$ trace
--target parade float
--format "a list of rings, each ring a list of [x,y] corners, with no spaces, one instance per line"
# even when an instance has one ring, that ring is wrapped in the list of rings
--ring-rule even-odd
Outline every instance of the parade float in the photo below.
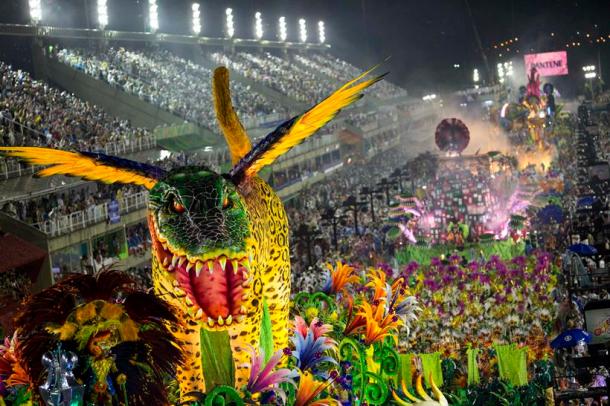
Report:
[[[507,135],[517,154],[538,154],[543,153],[548,156],[551,151],[551,140],[557,135],[564,134],[566,126],[564,124],[566,118],[562,111],[562,105],[555,102],[556,89],[552,83],[546,83],[541,87],[540,76],[536,68],[532,67],[527,77],[528,81],[526,86],[519,87],[518,100],[508,100],[497,108],[492,108],[490,112],[490,119],[495,122],[500,130]],[[529,163],[536,163],[535,158]],[[546,162],[549,159],[541,159]]]
[[[70,175],[98,181],[141,185],[149,190],[149,223],[153,244],[153,292],[137,291],[133,280],[118,271],[105,270],[95,275],[74,275],[25,300],[15,321],[16,332],[0,346],[0,398],[5,405],[108,405],[371,405],[532,405],[544,398],[551,376],[546,339],[549,318],[548,299],[556,271],[548,256],[503,258],[479,257],[466,262],[459,256],[409,263],[396,271],[384,263],[373,267],[341,262],[327,265],[327,282],[321,291],[295,294],[291,301],[287,224],[282,204],[268,185],[255,174],[322,126],[379,79],[359,76],[307,112],[286,122],[253,147],[231,106],[227,70],[216,70],[213,89],[219,122],[229,146],[234,167],[223,176],[203,167],[184,167],[168,172],[154,166],[100,154],[24,147],[3,147],[2,152],[44,167],[38,176]],[[454,119],[439,129],[438,146],[455,156],[440,160],[445,177],[458,162],[469,170],[489,174],[484,167],[494,159],[489,155],[464,160],[459,154],[467,145],[467,127]],[[440,209],[456,211],[458,218],[438,215],[453,247],[479,231],[477,227],[462,227],[471,211],[461,212],[458,205],[493,207],[484,190],[477,189]],[[425,219],[430,202],[413,199],[403,202],[419,225]],[[530,312],[527,318],[514,320],[514,312]],[[466,177],[446,177],[445,182],[463,182]],[[510,282],[522,278],[523,285]]]
[[[437,126],[435,140],[440,152],[434,159],[436,168],[430,175],[419,180],[412,194],[406,193],[395,196],[395,202],[389,211],[385,229],[389,239],[395,241],[398,248],[396,257],[399,264],[406,264],[412,260],[428,264],[433,257],[441,258],[457,252],[468,260],[488,258],[495,253],[505,260],[523,253],[523,242],[527,238],[528,222],[525,213],[532,197],[527,191],[527,186],[518,175],[516,158],[494,151],[469,155],[462,155],[470,140],[470,130],[459,118],[443,119]]]

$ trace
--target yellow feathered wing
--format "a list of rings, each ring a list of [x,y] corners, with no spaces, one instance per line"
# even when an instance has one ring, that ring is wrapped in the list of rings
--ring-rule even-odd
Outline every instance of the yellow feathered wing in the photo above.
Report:
[[[98,160],[93,157],[83,155],[81,153],[48,148],[28,147],[0,147],[0,154],[19,158],[31,164],[45,166],[47,167],[37,172],[36,176],[43,177],[58,175],[77,176],[86,180],[99,181],[106,183],[119,183],[140,185],[150,189],[157,183],[157,179],[143,174],[136,171],[112,166],[109,164]]]
[[[249,138],[234,110],[231,99],[229,81],[229,70],[225,67],[218,67],[214,72],[212,89],[217,120],[227,142],[230,153],[231,153],[232,163],[235,164],[247,154],[251,150],[252,146]]]
[[[347,83],[340,88],[331,95],[296,119],[294,123],[288,128],[285,134],[257,157],[245,168],[245,176],[252,176],[258,173],[262,168],[271,164],[279,157],[314,133],[330,121],[338,114],[340,110],[348,106],[358,100],[362,96],[361,92],[383,78],[383,75],[366,80],[362,80],[376,68],[375,66]]]

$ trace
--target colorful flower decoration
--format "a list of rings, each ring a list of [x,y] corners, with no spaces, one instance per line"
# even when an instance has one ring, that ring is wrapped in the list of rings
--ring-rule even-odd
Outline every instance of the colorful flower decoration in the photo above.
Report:
[[[329,398],[320,399],[316,400],[315,398],[328,388],[332,383],[332,378],[325,381],[317,381],[311,373],[307,372],[301,372],[300,375],[299,384],[294,405],[297,406],[341,406],[341,402],[335,399]]]
[[[262,394],[273,391],[277,393],[283,394],[283,390],[278,386],[283,383],[289,383],[294,384],[293,379],[296,375],[292,370],[285,368],[274,370],[280,362],[284,354],[282,350],[276,351],[270,358],[267,363],[264,362],[265,356],[263,349],[259,353],[252,347],[248,349],[251,359],[251,367],[250,376],[245,390],[250,393],[254,398],[258,397]]]
[[[327,262],[326,266],[329,272],[329,277],[323,289],[324,292],[328,294],[334,294],[343,292],[349,283],[357,283],[360,279],[355,273],[355,268],[338,260],[334,269],[331,264]]]

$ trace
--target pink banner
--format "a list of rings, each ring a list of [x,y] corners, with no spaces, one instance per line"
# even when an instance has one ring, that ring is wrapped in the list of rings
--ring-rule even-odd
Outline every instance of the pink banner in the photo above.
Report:
[[[558,51],[556,52],[552,52],[533,54],[524,54],[525,66],[528,76],[532,66],[536,68],[540,76],[551,76],[568,75],[567,57],[567,51]]]

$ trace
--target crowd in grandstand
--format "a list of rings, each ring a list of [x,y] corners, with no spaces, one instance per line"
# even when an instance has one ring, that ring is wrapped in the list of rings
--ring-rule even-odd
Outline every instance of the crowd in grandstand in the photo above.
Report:
[[[295,60],[301,63],[311,69],[319,71],[339,81],[344,81],[361,74],[362,70],[345,61],[327,54],[311,53],[310,55],[300,54],[295,56]],[[390,81],[385,80],[378,83],[372,91],[374,95],[382,99],[406,96],[407,91],[391,83]]]
[[[32,79],[29,73],[14,68],[0,61],[0,145],[17,145],[40,146],[58,148],[76,148],[82,150],[102,150],[106,144],[115,141],[125,141],[150,134],[146,129],[132,127],[128,120],[123,120],[110,116],[101,109],[67,92],[55,88],[44,82]]]
[[[139,187],[128,185],[119,186],[89,183],[78,190],[74,188],[60,192],[52,193],[28,200],[12,200],[3,204],[2,211],[22,221],[40,227],[42,223],[67,216],[78,211],[85,212],[91,218],[96,216],[95,211],[101,210],[100,206],[113,199],[121,201],[124,197],[141,192]],[[102,217],[99,212],[96,217]]]
[[[102,52],[77,49],[60,49],[57,53],[58,60],[97,79],[105,81],[109,84],[185,119],[211,129],[217,128],[212,99],[211,81],[212,73],[210,69],[183,58],[177,56],[166,50],[150,50],[142,51],[111,47]],[[240,118],[245,121],[267,116],[276,113],[286,114],[286,110],[273,100],[268,98],[237,81],[231,81],[233,102]]]
[[[214,62],[220,65],[224,65],[242,75],[303,103],[312,104],[323,99],[336,89],[337,83],[315,73],[306,68],[293,63],[288,58],[281,58],[267,52],[263,54],[256,54],[245,52],[227,53],[217,52],[210,55]]]

